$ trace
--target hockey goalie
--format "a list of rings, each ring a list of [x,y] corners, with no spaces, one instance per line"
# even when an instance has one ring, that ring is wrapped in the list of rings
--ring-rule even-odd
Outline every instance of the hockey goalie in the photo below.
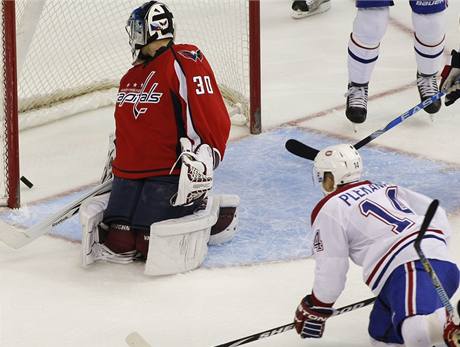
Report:
[[[223,157],[230,130],[229,116],[210,65],[201,50],[192,44],[174,44],[174,17],[166,5],[157,1],[150,1],[132,11],[126,27],[132,52],[133,66],[121,79],[115,107],[115,139],[109,153],[102,181],[113,180],[111,193],[88,199],[80,208],[80,220],[82,227],[82,263],[86,266],[100,260],[118,263],[129,263],[135,260],[146,261],[145,273],[151,275],[163,275],[187,271],[199,267],[206,257],[208,244],[218,244],[231,240],[237,229],[237,210],[240,199],[235,195],[210,195],[214,172]]]

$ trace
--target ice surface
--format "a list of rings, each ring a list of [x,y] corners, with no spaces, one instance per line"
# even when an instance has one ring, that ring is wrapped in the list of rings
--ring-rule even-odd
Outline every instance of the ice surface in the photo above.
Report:
[[[331,11],[305,20],[293,21],[290,17],[290,2],[283,0],[263,0],[262,5],[262,93],[264,134],[240,139],[245,130],[232,129],[232,142],[216,178],[216,192],[237,193],[241,196],[241,231],[232,243],[219,247],[211,247],[204,268],[180,275],[151,278],[144,276],[142,264],[119,265],[99,263],[86,269],[80,267],[80,244],[43,236],[17,252],[0,244],[0,347],[42,347],[126,347],[124,340],[131,331],[137,331],[154,346],[173,347],[195,347],[212,346],[290,322],[299,300],[311,289],[314,261],[304,258],[307,254],[309,213],[321,193],[311,183],[311,163],[286,153],[283,146],[285,139],[292,137],[317,147],[344,141],[355,142],[381,127],[419,101],[414,85],[415,72],[408,1],[399,1],[391,11],[391,22],[381,46],[381,54],[371,82],[368,121],[354,133],[343,115],[343,107],[346,82],[346,45],[354,14],[353,0],[333,0]],[[26,226],[35,223],[67,202],[79,196],[82,188],[97,181],[105,160],[107,137],[113,127],[112,110],[107,108],[21,133],[21,172],[35,183],[34,189],[22,188],[24,208],[17,212],[2,212],[1,218]],[[460,263],[459,153],[460,104],[443,108],[432,123],[423,111],[362,149],[366,176],[372,180],[399,183],[439,199],[448,211],[453,228],[452,255]],[[292,331],[252,343],[247,346],[328,346],[360,347],[369,346],[367,335],[368,308],[329,320],[324,338],[317,341],[302,341]],[[373,295],[362,282],[360,269],[351,265],[346,288],[337,303],[339,307]],[[458,29],[459,1],[451,1],[447,18],[448,24],[447,51],[460,45]],[[77,240],[80,236],[77,220],[73,218],[55,229],[54,233]],[[281,124],[298,120],[297,127],[276,128]],[[230,266],[257,263],[261,265]]]
[[[292,155],[284,149],[284,143],[290,138],[298,139],[316,148],[321,148],[341,142],[343,140],[292,127],[284,127],[255,137],[250,137],[231,142],[226,153],[224,161],[216,172],[215,193],[230,193],[239,195],[241,199],[239,231],[232,242],[224,245],[210,247],[204,267],[244,265],[267,262],[292,260],[306,257],[310,255],[311,234],[309,226],[310,214],[316,204],[322,197],[319,187],[314,185],[312,178],[312,162]],[[441,162],[424,159],[413,155],[374,147],[364,147],[360,149],[365,167],[363,177],[372,181],[399,184],[437,199],[449,213],[460,209],[460,189],[451,189],[460,186],[460,168],[456,168]],[[85,192],[85,190],[66,195],[49,201],[33,204],[19,210],[3,212],[0,216],[12,223],[27,226],[35,224]],[[53,233],[71,240],[81,240],[81,233],[77,216],[55,227]]]

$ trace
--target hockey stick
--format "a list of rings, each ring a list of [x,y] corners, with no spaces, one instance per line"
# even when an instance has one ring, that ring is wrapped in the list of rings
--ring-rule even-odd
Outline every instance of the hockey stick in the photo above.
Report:
[[[431,203],[428,208],[423,221],[418,235],[414,244],[415,249],[426,272],[428,273],[437,293],[443,305],[446,309],[448,313],[449,317],[453,317],[454,311],[452,304],[451,304],[448,296],[439,279],[431,265],[429,261],[424,254],[421,248],[421,242],[438,207],[439,201],[435,199]]]
[[[0,221],[0,241],[11,247],[16,249],[21,248],[40,236],[50,232],[53,227],[71,217],[78,212],[81,205],[85,200],[91,197],[109,192],[111,190],[112,180],[109,180],[97,186],[79,198],[69,204],[48,218],[37,224],[27,229],[18,228]]]
[[[285,325],[274,328],[238,339],[222,344],[215,346],[216,347],[233,347],[238,346],[261,339],[285,332],[294,328],[294,323],[290,323]],[[332,316],[336,316],[345,313],[367,306],[373,303],[377,299],[374,297],[362,301],[339,308],[335,310]]]
[[[274,328],[235,340],[222,344],[213,347],[235,347],[267,337],[269,337],[290,330],[294,328],[294,323],[290,323],[285,325]],[[336,316],[348,312],[367,306],[373,303],[377,299],[374,297],[362,301],[339,308],[335,310],[332,316]],[[125,340],[130,347],[151,347],[138,332],[132,332],[127,336]]]
[[[412,116],[419,111],[425,108],[446,94],[440,90],[439,92],[427,99],[421,102],[396,118],[391,121],[383,128],[375,131],[366,137],[355,144],[354,146],[357,150],[362,147],[394,127]],[[308,160],[314,160],[319,150],[309,146],[297,140],[293,139],[289,139],[286,143],[285,146],[288,151],[293,154]]]

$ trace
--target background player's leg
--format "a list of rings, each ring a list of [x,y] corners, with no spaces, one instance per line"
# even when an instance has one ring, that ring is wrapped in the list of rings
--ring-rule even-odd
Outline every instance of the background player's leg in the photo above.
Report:
[[[367,106],[368,84],[379,54],[380,42],[386,31],[389,19],[389,9],[387,5],[384,7],[359,7],[353,25],[353,31],[350,36],[348,44],[348,86],[346,115],[348,119],[354,123],[361,123],[365,121],[367,114]],[[357,1],[357,6],[363,6],[362,2]]]
[[[422,8],[414,3],[413,6],[412,20],[414,29],[414,48],[417,65],[417,84],[421,100],[425,100],[440,91],[437,84],[436,76],[444,61],[443,53],[444,49],[446,28],[445,23],[445,10],[441,7],[437,5],[426,6]],[[441,100],[438,100],[424,109],[429,113],[434,113],[438,112],[441,106]],[[434,13],[429,11],[439,11]]]

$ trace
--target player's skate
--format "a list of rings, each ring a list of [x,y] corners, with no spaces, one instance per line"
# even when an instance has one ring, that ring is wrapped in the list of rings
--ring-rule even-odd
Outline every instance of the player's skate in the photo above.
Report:
[[[330,0],[308,0],[304,1],[293,1],[292,6],[292,15],[291,13],[292,18],[297,19],[303,18],[317,14],[323,13],[330,9]]]
[[[431,97],[440,91],[438,87],[436,78],[436,74],[429,75],[425,75],[417,72],[417,85],[421,101],[423,101]],[[429,105],[424,109],[427,113],[432,114],[436,113],[440,110],[441,106],[441,100],[439,99]]]
[[[346,116],[351,122],[356,123],[362,123],[366,120],[367,112],[368,90],[368,83],[362,84],[358,84],[352,82],[348,84],[348,90],[345,96],[347,97],[346,112]]]

